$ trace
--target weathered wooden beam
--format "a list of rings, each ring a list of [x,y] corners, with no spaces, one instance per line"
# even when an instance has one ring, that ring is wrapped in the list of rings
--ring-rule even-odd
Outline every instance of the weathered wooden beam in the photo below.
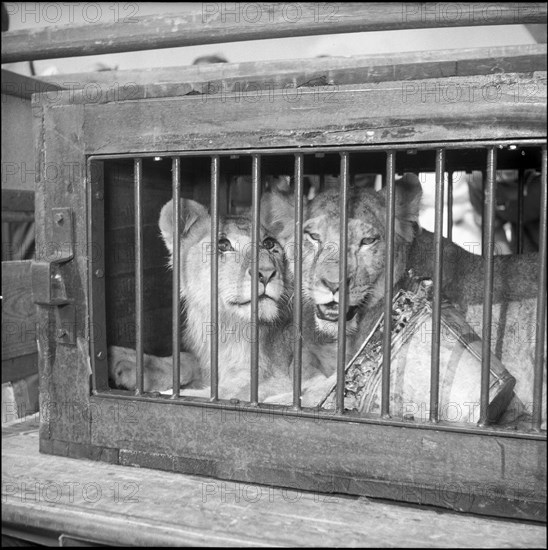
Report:
[[[176,471],[247,483],[259,479],[262,483],[329,493],[348,493],[439,506],[466,512],[544,521],[546,512],[546,455],[543,451],[545,441],[511,437],[509,433],[487,436],[485,431],[477,429],[477,433],[458,433],[430,427],[423,430],[402,426],[377,425],[372,423],[342,422],[308,412],[309,416],[296,412],[290,418],[288,408],[259,412],[246,405],[232,409],[222,405],[215,409],[171,404],[125,400],[127,414],[115,425],[108,416],[114,400],[103,397],[92,397],[92,446],[111,447],[114,437],[120,445],[120,464]],[[169,416],[173,437],[169,438],[153,428]],[[222,458],[215,452],[220,445],[223,450]],[[71,456],[70,446],[64,456]]]
[[[34,191],[26,190],[2,189],[1,194],[2,203],[1,208],[2,211],[21,212],[27,212],[34,213],[34,205],[35,195]]]
[[[547,5],[542,3],[380,3],[296,3],[286,4],[202,3],[200,8],[184,13],[171,15],[131,17],[116,23],[94,24],[79,26],[64,26],[6,32],[2,37],[2,63],[147,50],[195,45],[325,34],[404,29],[488,25],[545,23],[547,19]]]
[[[30,100],[33,93],[55,92],[64,89],[61,85],[53,82],[47,82],[42,79],[33,78],[3,69],[1,71],[1,93]]]
[[[277,147],[396,143],[406,142],[443,141],[450,135],[452,140],[537,138],[545,133],[546,115],[546,92],[545,73],[538,73],[535,77],[525,79],[515,74],[412,81],[386,82],[375,84],[281,90],[261,89],[252,93],[233,93],[208,96],[195,95],[157,99],[144,99],[140,102],[124,101],[84,105],[86,134],[85,149],[87,154],[149,153],[182,150],[206,150],[263,147]],[[57,130],[59,110],[51,109],[45,104],[45,127],[47,139],[52,139]],[[52,105],[67,103],[67,110],[75,107],[86,98],[61,91],[62,99]]]
[[[407,80],[503,73],[529,73],[546,70],[547,54],[546,44],[525,45],[400,53],[391,55],[381,54],[347,57],[335,57],[291,60],[217,64],[193,66],[172,67],[144,70],[106,71],[57,75],[40,78],[44,81],[71,90],[81,89],[90,86],[90,92],[98,92],[97,84],[113,92],[125,86],[129,93],[125,99],[136,99],[150,96],[154,89],[154,96],[173,94],[174,89],[181,93],[195,92],[212,94],[234,90],[247,90],[266,83],[274,88],[353,84],[397,80]],[[146,90],[138,88],[147,86]]]

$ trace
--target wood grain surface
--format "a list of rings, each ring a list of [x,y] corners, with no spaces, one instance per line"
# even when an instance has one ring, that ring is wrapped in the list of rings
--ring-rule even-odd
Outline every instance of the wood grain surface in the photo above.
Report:
[[[39,454],[37,425],[17,424],[3,432],[2,459],[2,521],[6,524],[36,528],[118,545],[274,546],[363,547],[444,547],[521,548],[546,546],[546,528],[542,525],[480,518],[418,507],[389,504],[375,500],[286,489],[114,465],[88,460],[80,460]]]

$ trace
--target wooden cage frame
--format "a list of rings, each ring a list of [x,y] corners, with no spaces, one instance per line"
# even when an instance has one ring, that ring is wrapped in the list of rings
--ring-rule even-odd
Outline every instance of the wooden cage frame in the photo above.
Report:
[[[89,242],[91,223],[89,203],[100,193],[101,180],[88,171],[90,158],[215,151],[225,149],[248,151],[255,148],[342,147],[358,144],[393,145],[475,140],[503,146],[515,140],[537,142],[546,138],[546,46],[537,46],[399,55],[392,64],[381,56],[233,65],[182,69],[162,83],[157,80],[161,70],[135,85],[110,88],[113,75],[93,75],[103,80],[98,97],[88,98],[83,76],[80,89],[33,96],[39,173],[36,186],[37,262],[41,265],[32,284],[43,330],[39,333],[41,405],[40,450],[47,453],[317,491],[365,495],[518,519],[546,520],[546,433],[511,434],[490,430],[463,432],[439,425],[412,427],[402,423],[349,422],[273,407],[261,411],[224,403],[202,406],[153,397],[91,392],[89,298],[94,286],[87,256],[77,244]],[[100,25],[79,35],[79,29],[9,33],[4,37],[3,62],[270,37],[453,25],[546,22],[546,5],[524,2],[521,16],[502,3],[496,19],[437,21],[413,13],[403,22],[400,3],[388,11],[385,4],[339,4],[337,25],[324,21],[312,27],[310,16],[293,25],[279,17],[265,27],[244,22],[228,24],[215,16],[205,25],[196,18],[141,18],[134,26]],[[494,84],[500,92],[498,102],[484,101],[445,103],[420,90],[454,85],[481,90]],[[231,101],[240,87],[252,84],[271,90],[268,103]],[[302,90],[298,111],[283,96],[286,85]],[[55,272],[64,282],[64,296],[54,296],[47,282]],[[66,324],[75,327],[72,334],[58,332]],[[45,172],[51,164],[62,168],[55,174]],[[51,242],[62,243],[53,253],[46,245]],[[409,92],[404,103],[401,90]]]

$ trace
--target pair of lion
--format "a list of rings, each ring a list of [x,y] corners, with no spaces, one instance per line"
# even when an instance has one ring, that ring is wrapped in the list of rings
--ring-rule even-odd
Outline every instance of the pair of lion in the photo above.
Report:
[[[209,395],[211,338],[217,337],[219,344],[219,397],[250,400],[250,370],[253,332],[251,322],[251,216],[222,217],[219,221],[219,240],[211,247],[211,222],[207,209],[193,200],[181,200],[180,244],[181,296],[185,298],[187,321],[184,342],[189,353],[181,353],[181,382],[187,395]],[[340,232],[339,191],[329,190],[319,194],[307,207],[303,227],[303,379],[302,406],[315,406],[333,383],[337,360],[337,330],[339,310],[339,246]],[[292,320],[293,260],[290,253],[293,240],[294,206],[286,196],[268,193],[262,196],[259,265],[258,335],[259,339],[259,401],[286,404],[292,403],[292,370],[293,332]],[[349,189],[348,213],[347,286],[347,358],[351,357],[382,307],[385,283],[386,212],[384,191]],[[515,391],[521,406],[529,407],[532,399],[537,283],[537,255],[495,257],[495,277],[492,334],[492,348],[517,380]],[[417,176],[406,174],[396,185],[394,284],[398,282],[410,267],[418,277],[432,277],[434,272],[433,234],[417,230],[422,189]],[[474,329],[481,335],[483,291],[483,260],[448,241],[444,241],[443,272],[443,291],[461,310]],[[172,386],[171,359],[145,356],[145,391],[166,390]],[[135,383],[134,359],[120,348],[111,347],[109,361],[110,377],[118,387],[134,388]],[[219,325],[213,327],[210,317],[211,253],[218,254]],[[171,200],[162,208],[159,225],[167,249],[173,254],[173,205]]]

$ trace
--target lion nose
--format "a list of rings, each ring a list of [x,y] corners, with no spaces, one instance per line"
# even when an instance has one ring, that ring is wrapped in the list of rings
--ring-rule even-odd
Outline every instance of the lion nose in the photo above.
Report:
[[[331,281],[327,279],[323,278],[322,277],[321,281],[323,285],[330,290],[333,295],[335,295],[339,290],[340,285],[338,280],[334,281]],[[350,278],[348,278],[346,282],[348,287],[350,282]]]
[[[259,282],[261,282],[265,287],[276,275],[276,271],[274,268],[270,268],[262,267],[259,272],[258,274]],[[249,269],[248,272],[251,278],[252,274],[251,269]]]

